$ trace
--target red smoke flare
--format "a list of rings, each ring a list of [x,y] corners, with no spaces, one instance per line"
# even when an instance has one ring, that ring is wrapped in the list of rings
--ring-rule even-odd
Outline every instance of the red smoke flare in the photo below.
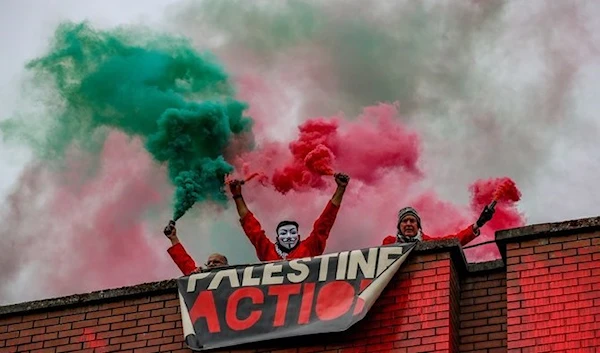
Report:
[[[520,200],[521,194],[519,190],[518,190],[514,181],[506,177],[497,188],[494,192],[493,197],[494,201],[507,202],[516,202]]]
[[[267,177],[262,173],[255,172],[251,174],[244,177],[244,179],[242,179],[243,184],[244,183],[248,182],[253,179],[260,176],[259,181],[264,178]],[[227,176],[226,177],[225,184],[229,184],[236,180],[229,175]]]
[[[257,172],[253,173],[249,176],[244,179],[245,182],[247,182],[251,180],[257,176],[259,176],[259,173],[255,173]]]
[[[275,170],[272,180],[275,189],[282,193],[286,193],[292,189],[300,190],[308,188],[322,188],[327,185],[317,172],[307,168],[306,160],[309,154],[320,146],[330,149],[335,144],[334,140],[338,125],[336,120],[328,121],[321,119],[307,121],[299,127],[300,135],[298,139],[289,144],[289,149],[292,154],[292,160],[287,163],[282,169]]]
[[[496,195],[498,203],[495,208],[495,212],[493,218],[483,227],[489,229],[496,230],[509,228],[523,225],[523,220],[522,216],[516,209],[514,203],[520,199],[520,193],[515,184],[511,179],[506,177],[502,178],[497,178],[486,180],[479,180],[472,184],[470,188],[472,195],[471,204],[474,211],[479,213]]]
[[[285,194],[293,189],[299,191],[313,188],[322,189],[328,185],[321,176],[333,173],[331,161],[336,160],[336,170],[350,174],[352,178],[368,183],[374,183],[381,178],[381,174],[399,168],[413,175],[421,175],[417,165],[419,158],[419,139],[416,133],[410,131],[395,120],[398,118],[397,105],[382,104],[365,108],[362,115],[352,123],[338,117],[308,120],[299,127],[300,133],[298,139],[290,143],[289,147],[292,157],[283,167],[275,170],[272,178],[275,189]],[[245,158],[255,159],[247,156]]]
[[[334,175],[334,170],[332,166],[333,153],[325,145],[319,144],[310,152],[306,155],[305,160],[305,164],[308,169],[313,172],[318,174],[325,175]]]
[[[494,234],[496,230],[518,227],[524,225],[524,217],[516,208],[515,203],[520,200],[521,194],[513,180],[508,177],[483,180],[479,180],[475,182],[469,187],[472,194],[471,201],[471,206],[474,212],[481,212],[485,206],[493,200],[497,201],[493,218],[482,228],[482,235],[474,243],[482,242],[494,239]],[[490,244],[472,248],[467,250],[467,254],[479,261],[484,261],[496,259],[500,257],[499,252],[495,244]]]
[[[353,249],[381,244],[382,237],[396,233],[396,211],[405,206],[414,206],[420,214],[425,232],[434,237],[452,234],[474,223],[486,204],[492,200],[493,194],[499,185],[508,185],[505,178],[477,181],[471,187],[471,205],[462,205],[455,201],[442,199],[428,183],[427,176],[420,169],[421,150],[419,135],[405,126],[399,118],[396,105],[379,104],[365,109],[362,115],[352,121],[338,118],[308,120],[300,126],[298,138],[287,146],[282,143],[269,142],[235,161],[236,166],[250,165],[272,175],[274,190],[249,185],[245,187],[244,194],[252,211],[259,216],[265,229],[273,229],[280,219],[292,219],[300,222],[300,234],[308,234],[310,226],[331,196],[336,187],[332,178],[324,178],[318,173],[313,161],[324,161],[323,165],[330,166],[327,154],[321,150],[331,151],[331,161],[335,163],[335,170],[349,174],[351,179],[343,204],[328,242],[327,252]],[[482,235],[475,241],[486,241],[492,238],[495,230],[524,225],[524,218],[518,211],[514,202],[503,202],[498,205],[493,219],[482,230]],[[490,260],[499,257],[498,249],[493,245],[468,249],[467,255],[470,261]],[[512,194],[508,193],[504,197],[510,199]],[[326,157],[318,159],[322,152]]]
[[[511,204],[520,200],[521,194],[514,181],[507,177],[502,178],[497,178],[486,180],[480,180],[471,185],[470,190],[473,196],[471,204],[476,207],[482,207],[487,204],[488,204],[494,200],[501,204]]]

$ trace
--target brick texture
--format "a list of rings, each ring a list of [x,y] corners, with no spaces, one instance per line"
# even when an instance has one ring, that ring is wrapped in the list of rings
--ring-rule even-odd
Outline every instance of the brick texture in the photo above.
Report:
[[[451,287],[450,296],[450,332],[451,336],[450,337],[450,352],[459,352],[459,347],[460,339],[459,335],[460,319],[460,280],[457,272],[455,267],[453,263],[451,263],[451,274],[450,283]]]
[[[157,296],[137,298],[104,303],[97,305],[90,305],[27,315],[0,318],[0,351],[5,352],[59,353],[66,352],[162,352],[190,351],[183,349],[181,324],[179,312],[179,302],[175,293]]]
[[[461,284],[460,303],[460,352],[469,353],[493,353],[506,352],[507,342],[507,318],[506,287],[506,275],[505,271],[465,277]]]
[[[600,352],[600,233],[587,233],[564,236],[543,238],[511,244],[507,248],[507,304],[508,312],[507,347],[509,352]]]
[[[365,319],[346,332],[308,339],[304,338],[283,340],[273,343],[259,343],[235,349],[217,350],[212,352],[263,352],[282,353],[339,352],[350,353],[373,352],[425,352],[434,353],[451,352],[452,341],[450,308],[458,306],[458,278],[448,253],[434,254],[411,256],[382,294]],[[58,353],[65,352],[126,352],[133,353],[174,352],[192,352],[184,346],[178,299],[175,293],[156,296],[121,300],[41,313],[0,318],[0,352]]]
[[[263,350],[250,346],[244,348],[254,349],[258,352],[276,352],[280,353],[305,352],[318,352],[359,353],[366,352],[397,353],[422,352],[433,353],[452,352],[451,313],[452,294],[458,291],[452,291],[453,268],[449,253],[441,253],[415,256],[410,258],[383,292],[375,305],[363,320],[347,331],[339,334],[329,334],[323,337],[309,339],[303,338],[282,344],[277,343],[277,347],[272,350]],[[323,345],[323,340],[329,343]],[[454,281],[458,283],[455,276]]]
[[[512,239],[506,246],[506,268],[481,266],[477,272],[466,272],[449,251],[435,253],[415,252],[409,258],[364,319],[346,332],[293,338],[213,351],[217,353],[312,353],[413,352],[444,353],[465,352],[469,353],[586,352],[600,352],[600,232],[524,240]],[[0,352],[54,353],[71,352],[183,353],[192,351],[184,347],[178,300],[174,289],[172,293],[151,295],[142,293],[135,296],[119,297],[47,310],[0,316]]]

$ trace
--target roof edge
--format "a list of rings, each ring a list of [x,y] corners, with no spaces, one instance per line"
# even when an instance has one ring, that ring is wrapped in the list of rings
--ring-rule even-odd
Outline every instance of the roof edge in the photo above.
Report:
[[[576,232],[600,230],[600,216],[596,217],[584,218],[559,222],[535,224],[511,229],[500,230],[495,233],[495,238],[498,243],[507,243],[520,241],[540,237],[569,235]]]
[[[164,281],[144,283],[136,285],[98,291],[82,294],[77,294],[61,297],[26,302],[0,306],[0,317],[10,316],[24,313],[28,313],[38,312],[44,310],[57,310],[75,306],[87,305],[100,302],[105,302],[127,298],[170,293],[176,293],[177,289],[177,279],[162,280]],[[413,252],[420,254],[428,254],[449,252],[453,261],[458,268],[459,272],[466,273],[489,271],[504,267],[504,265],[501,260],[497,260],[483,263],[468,264],[462,248],[457,238],[447,240],[437,240],[418,243]]]
[[[506,262],[506,244],[513,243],[536,239],[543,237],[550,237],[570,235],[576,233],[582,233],[600,230],[600,216],[595,217],[583,218],[578,219],[558,222],[544,223],[536,224],[515,228],[496,231],[495,235],[495,239],[502,257]]]
[[[0,306],[0,318],[6,316],[18,314],[25,312],[30,313],[45,310],[52,310],[61,309],[74,306],[86,305],[98,302],[104,302],[112,300],[119,300],[125,298],[166,293],[175,293],[177,289],[176,279],[171,279],[157,282],[144,283],[136,285],[98,291],[82,294],[77,294],[61,297],[18,303],[4,306]]]

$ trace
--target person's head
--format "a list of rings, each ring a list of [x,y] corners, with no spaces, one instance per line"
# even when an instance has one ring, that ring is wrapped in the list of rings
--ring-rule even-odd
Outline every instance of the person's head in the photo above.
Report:
[[[223,255],[218,253],[214,253],[210,255],[209,256],[205,265],[208,269],[223,266],[227,266],[228,262],[227,258]]]
[[[299,243],[300,237],[299,230],[299,226],[297,222],[293,221],[286,221],[288,220],[280,222],[277,226],[276,231],[277,233],[276,237],[276,241],[279,247],[283,250],[288,252],[294,249]]]
[[[417,212],[414,208],[410,207],[405,207],[398,212],[398,222],[397,224],[398,234],[407,237],[414,237],[418,235],[419,230],[421,230],[421,220]]]

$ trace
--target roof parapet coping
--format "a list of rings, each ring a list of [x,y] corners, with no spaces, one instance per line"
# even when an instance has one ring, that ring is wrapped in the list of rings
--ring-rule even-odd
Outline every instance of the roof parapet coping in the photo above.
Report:
[[[506,245],[509,243],[521,242],[546,237],[563,236],[578,233],[585,233],[600,230],[600,216],[557,222],[536,224],[515,228],[497,231],[495,234],[495,239],[501,254],[504,261],[506,261]]]
[[[177,279],[171,279],[162,281],[146,283],[118,288],[102,290],[83,294],[76,294],[62,297],[46,299],[0,306],[0,318],[25,313],[30,313],[48,310],[59,310],[71,307],[131,298],[171,293],[175,294],[177,290]],[[430,241],[417,244],[413,252],[420,255],[449,252],[453,261],[459,272],[463,273],[467,272],[469,273],[493,270],[505,266],[500,260],[482,263],[467,264],[465,256],[461,246],[457,239],[451,239],[449,240]],[[248,266],[252,264],[244,264],[242,265],[235,265],[230,267]]]

